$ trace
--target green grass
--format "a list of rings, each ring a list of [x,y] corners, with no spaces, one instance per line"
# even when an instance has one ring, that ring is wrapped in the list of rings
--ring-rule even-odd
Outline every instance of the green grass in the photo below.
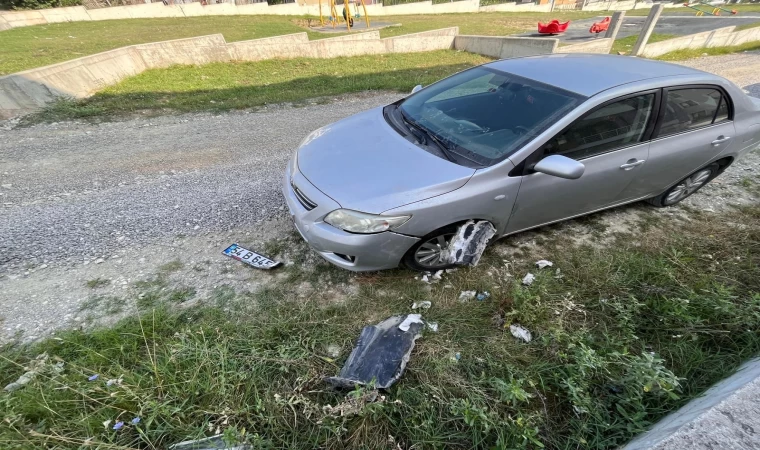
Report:
[[[750,4],[740,5],[732,4],[730,5],[721,5],[721,7],[731,10],[737,10],[739,16],[747,12],[760,12],[760,4]],[[687,8],[667,8],[663,10],[663,15],[688,15],[693,16],[697,13],[695,10]],[[647,16],[649,13],[649,9],[639,9],[635,10],[626,11],[626,16]],[[707,11],[711,11],[711,7],[704,5],[703,10]],[[721,11],[721,15],[731,15]]]
[[[630,54],[639,36],[640,35],[634,35],[619,39],[616,39],[611,50],[611,54],[619,54],[620,51],[624,54]],[[656,33],[651,33],[648,43],[658,42],[676,37],[676,35]]]
[[[203,17],[146,19],[136,19],[64,23],[18,28],[0,32],[0,76],[11,73],[64,61],[128,45],[221,33],[230,42],[307,31],[295,23],[299,18],[284,16],[214,16]],[[469,14],[458,14],[381,17],[376,20],[403,25],[381,30],[381,37],[386,37],[459,25],[462,34],[504,35],[534,29],[538,20],[548,20],[552,14],[544,13],[475,13]],[[561,13],[565,18],[574,19],[592,17],[596,13],[582,12]],[[340,35],[313,32],[309,31],[310,39],[328,38]]]
[[[760,21],[759,21],[757,22],[756,22],[740,25],[735,28],[735,31],[740,31],[753,28],[760,27]]]
[[[237,63],[218,63],[201,66],[177,66],[167,69],[147,71],[80,101],[60,101],[51,105],[30,120],[61,120],[97,116],[109,116],[137,112],[158,114],[170,111],[180,112],[205,110],[219,111],[260,106],[270,103],[297,102],[312,98],[372,90],[387,90],[407,92],[417,84],[425,85],[463,69],[489,61],[488,58],[463,52],[446,51],[424,53],[380,55],[333,59],[300,59]]]
[[[654,59],[669,61],[679,61],[707,56],[714,56],[745,52],[746,51],[756,51],[760,50],[760,42],[751,42],[736,46],[718,47],[691,49],[687,49],[679,50],[662,55]]]
[[[178,441],[222,433],[230,440],[247,440],[256,448],[400,448],[614,449],[736,368],[742,361],[760,351],[760,207],[725,214],[719,222],[697,216],[679,226],[679,233],[668,232],[674,224],[653,225],[602,247],[567,245],[562,224],[543,229],[540,249],[518,248],[514,256],[504,260],[512,242],[498,243],[487,252],[478,267],[444,275],[442,283],[427,285],[400,270],[354,275],[323,263],[304,268],[305,246],[296,236],[267,248],[290,253],[297,263],[278,269],[278,282],[251,294],[237,286],[219,286],[199,306],[176,309],[177,293],[150,282],[136,288],[153,301],[138,314],[107,329],[65,332],[32,346],[7,346],[0,351],[0,385],[13,381],[32,364],[41,365],[40,373],[26,388],[0,396],[0,447],[7,449],[48,448],[164,448]],[[336,375],[364,326],[408,311],[412,301],[432,300],[424,318],[440,323],[438,333],[424,332],[400,381],[372,403],[368,388],[347,393],[329,389],[322,377]],[[533,332],[534,340],[527,345],[510,336],[509,324],[520,324]],[[460,290],[489,290],[486,301],[457,301]],[[355,287],[344,301],[331,300],[330,291],[346,283]],[[532,263],[540,257],[554,261],[554,268],[537,271]],[[517,282],[528,270],[538,275],[530,288]],[[355,413],[340,416],[333,407],[351,404]],[[315,291],[299,297],[296,290],[307,282]],[[46,364],[31,361],[43,352],[50,357]],[[119,432],[111,429],[116,420],[127,423]],[[744,224],[742,229],[727,228],[726,222]]]

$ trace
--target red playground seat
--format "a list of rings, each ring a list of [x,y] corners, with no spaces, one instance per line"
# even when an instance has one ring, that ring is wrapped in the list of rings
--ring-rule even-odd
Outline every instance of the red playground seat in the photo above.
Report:
[[[603,20],[599,22],[595,22],[591,27],[589,31],[590,33],[594,33],[598,34],[604,31],[607,31],[611,20],[609,16],[603,19]]]
[[[560,33],[565,32],[571,21],[569,21],[562,23],[555,19],[547,24],[544,24],[538,21],[538,33],[543,34],[556,34]]]

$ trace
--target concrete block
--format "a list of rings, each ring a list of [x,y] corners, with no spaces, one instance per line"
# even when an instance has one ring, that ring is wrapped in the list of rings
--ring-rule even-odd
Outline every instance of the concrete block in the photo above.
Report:
[[[455,36],[449,35],[444,35],[440,36],[429,36],[407,37],[397,37],[386,40],[386,48],[388,52],[397,53],[402,53],[421,52],[438,50],[451,49],[454,47],[454,42]]]
[[[479,12],[551,12],[551,3],[540,5],[529,3],[524,4],[512,3],[504,3],[493,5],[483,6],[479,7]]]
[[[345,41],[366,40],[370,40],[374,39],[379,40],[380,38],[380,33],[376,30],[371,31],[359,32],[325,39],[321,39],[318,41]]]
[[[475,36],[461,35],[455,37],[454,46],[455,49],[497,58],[506,58],[537,55],[554,53],[558,45],[558,39],[544,38],[512,37]]]
[[[296,3],[288,3],[284,4],[273,5],[269,6],[267,10],[267,14],[280,15],[305,15],[308,8],[303,7]],[[337,6],[341,11],[342,6]],[[324,4],[323,6],[323,12],[325,11]]]
[[[198,2],[191,2],[193,3],[188,3],[176,5],[183,11],[184,16],[189,17],[194,17],[206,15],[205,11],[205,7]]]
[[[241,5],[237,5],[237,14],[242,15],[261,15],[272,14],[269,11],[269,5],[265,2],[259,2],[261,3],[256,3]]]
[[[3,18],[10,28],[14,28],[37,25],[47,24],[47,21],[43,15],[37,10],[27,10],[23,11],[3,12]]]
[[[365,55],[387,53],[386,47],[382,41],[378,39],[376,40],[336,41],[332,40],[319,40],[310,42],[311,53],[311,57],[320,58],[340,58]]]
[[[86,9],[82,6],[75,6],[73,7],[69,7],[45,9],[39,10],[40,14],[44,17],[47,23],[74,22],[79,21],[90,21],[91,19]]]
[[[0,31],[11,29],[11,25],[6,21],[5,17],[1,14],[0,15]]]
[[[599,38],[587,42],[576,44],[561,46],[557,47],[554,53],[590,53],[609,54],[610,51],[614,42],[613,38]]]
[[[308,37],[306,32],[292,34],[252,40],[240,41],[229,43],[226,47],[231,60],[242,61],[256,61],[278,57],[277,52],[278,46],[303,46],[305,47],[309,45]]]
[[[126,6],[117,6],[113,7],[92,9],[88,10],[88,14],[92,20],[96,21],[99,20],[109,20],[128,19],[132,18]]]
[[[175,64],[194,65],[200,65],[215,62],[229,61],[230,57],[224,37],[220,34],[213,35],[143,44],[132,46],[137,50],[144,61],[147,68],[164,68]]]
[[[727,44],[731,40],[730,36],[735,28],[735,26],[731,26],[710,31],[692,34],[654,43],[647,44],[640,55],[646,57],[656,57],[674,51],[684,49],[694,49],[703,48],[708,46],[722,46]]]
[[[202,15],[237,15],[237,6],[233,3],[228,3],[224,2],[226,3],[210,4],[202,7]]]
[[[431,4],[432,14],[455,13],[459,13],[478,12],[479,8],[479,0],[460,0],[451,2],[436,4]]]
[[[636,6],[637,2],[633,0],[625,0],[623,1],[599,2],[586,4],[586,5],[582,7],[582,11],[614,11],[631,10]]]
[[[184,17],[182,9],[176,6],[165,5],[161,2],[151,3],[125,6],[131,18],[152,18],[175,17]]]

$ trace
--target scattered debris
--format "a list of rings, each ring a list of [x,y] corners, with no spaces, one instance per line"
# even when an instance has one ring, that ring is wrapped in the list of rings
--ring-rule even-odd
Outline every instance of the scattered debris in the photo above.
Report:
[[[427,328],[431,330],[433,332],[437,332],[439,326],[437,322],[426,322]]]
[[[421,277],[421,281],[422,281],[429,284],[430,282],[427,274],[426,274]]]
[[[483,301],[488,298],[490,297],[490,293],[486,291],[479,293],[476,296],[477,300],[479,301]]]
[[[432,280],[436,281],[440,281],[442,279],[442,275],[444,272],[443,270],[439,270],[433,274],[432,279]]]
[[[353,392],[346,396],[343,401],[334,407],[328,404],[323,407],[322,410],[324,414],[336,417],[350,417],[359,414],[363,409],[366,404],[375,402],[378,398],[378,390],[374,389],[364,390],[358,395]],[[378,403],[384,402],[385,397],[381,395]]]
[[[553,265],[554,264],[550,261],[546,260],[540,260],[535,263],[538,268],[538,269],[542,269],[546,267],[552,267]]]
[[[224,439],[224,435],[220,434],[214,436],[196,440],[185,441],[168,446],[168,450],[248,450],[252,448],[249,444],[236,444],[228,445]]]
[[[559,268],[557,268],[555,272],[555,279],[560,279],[564,277],[564,276]]]
[[[358,385],[365,385],[374,381],[374,387],[381,389],[386,389],[395,383],[402,375],[416,341],[421,335],[423,324],[420,314],[410,314],[406,316],[393,316],[378,324],[364,327],[356,345],[337,377],[327,377],[325,381],[337,387],[345,387],[352,388]]]
[[[283,263],[273,260],[250,250],[244,248],[235,243],[223,250],[223,254],[256,268],[268,270],[279,266]]]
[[[414,302],[411,308],[414,309],[429,309],[432,305],[433,304],[429,301],[422,301],[418,302]]]
[[[409,314],[405,319],[398,327],[401,331],[405,332],[409,331],[411,324],[423,323],[423,321],[420,314]]]
[[[528,286],[529,286],[535,281],[535,277],[532,273],[528,273],[522,280],[522,284]]]
[[[522,340],[527,343],[532,341],[532,337],[531,332],[519,325],[510,325],[510,331],[513,336],[518,339]]]
[[[478,263],[489,241],[495,235],[496,230],[490,222],[469,220],[461,226],[453,238],[442,256],[446,260],[453,264],[476,266]]]
[[[341,346],[340,346],[336,344],[329,344],[326,348],[326,352],[329,356],[333,358],[338,358],[336,357],[340,356],[341,350]]]
[[[461,358],[461,356],[460,352],[457,352],[449,358],[453,362],[458,362]]]
[[[459,298],[458,298],[460,302],[465,302],[473,298],[475,298],[476,294],[477,294],[476,291],[462,291],[460,294]]]

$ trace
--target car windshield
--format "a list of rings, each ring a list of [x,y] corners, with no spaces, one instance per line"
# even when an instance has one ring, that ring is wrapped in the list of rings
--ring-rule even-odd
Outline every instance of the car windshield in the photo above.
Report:
[[[482,66],[465,71],[443,80],[409,97],[399,105],[402,115],[442,141],[455,153],[485,165],[490,165],[505,158],[542,132],[562,116],[582,102],[586,98],[577,94],[504,72]]]

